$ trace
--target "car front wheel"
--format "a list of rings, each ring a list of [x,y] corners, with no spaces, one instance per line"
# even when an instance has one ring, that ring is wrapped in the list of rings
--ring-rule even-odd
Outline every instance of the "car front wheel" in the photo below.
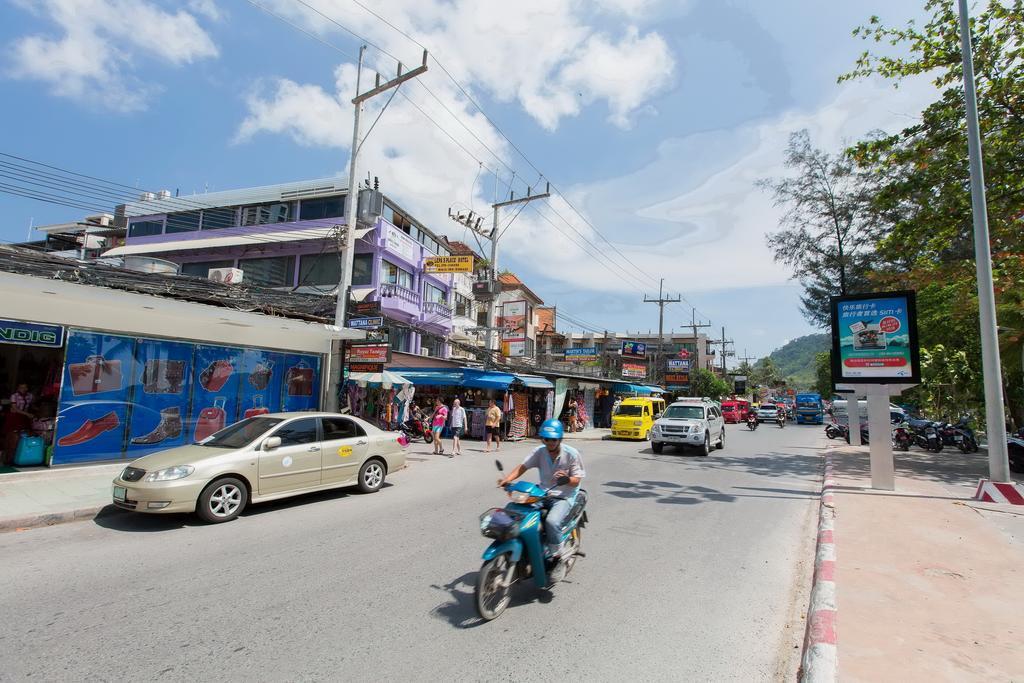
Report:
[[[199,517],[209,523],[221,523],[233,520],[241,514],[245,507],[248,499],[248,490],[245,483],[235,477],[226,477],[214,481],[206,487],[200,495],[197,504],[196,511]]]
[[[720,437],[715,447],[720,450],[725,448],[724,447],[725,433],[725,429],[723,428],[720,434]]]
[[[652,442],[651,446],[652,450],[655,454],[661,454],[663,451],[664,444],[660,442]]]
[[[706,432],[704,442],[699,455],[707,457],[710,453],[711,447],[710,434]]]
[[[364,493],[372,493],[378,491],[383,484],[386,474],[385,467],[381,461],[376,459],[370,459],[365,462],[360,469],[358,477],[358,485],[360,490]]]

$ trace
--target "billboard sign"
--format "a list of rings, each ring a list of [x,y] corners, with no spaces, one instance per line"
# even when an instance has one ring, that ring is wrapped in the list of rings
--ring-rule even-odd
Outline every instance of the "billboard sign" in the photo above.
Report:
[[[596,347],[579,347],[577,348],[569,348],[564,350],[564,354],[566,361],[592,361],[597,360],[598,356]]]
[[[689,385],[689,373],[667,373],[664,377],[664,382],[670,385]]]
[[[623,363],[621,374],[624,379],[645,379],[647,374],[647,369],[645,365],[630,363]]]
[[[527,307],[527,302],[524,300],[507,302],[503,304],[501,315],[498,320],[498,325],[501,329],[502,339],[510,341],[525,341],[526,337],[527,323],[526,319]]]
[[[506,357],[515,357],[517,358],[526,356],[526,340],[505,340],[501,342],[502,355]]]
[[[428,273],[472,273],[474,268],[474,257],[471,255],[460,255],[458,256],[433,256],[425,258],[424,270]]]
[[[64,328],[60,326],[48,325],[8,320],[0,320],[0,344],[14,344],[58,348],[64,345]]]
[[[690,364],[690,360],[678,359],[667,359],[667,367],[671,370],[689,370]]]
[[[645,359],[647,343],[628,341],[623,341],[621,347],[621,356],[625,358],[632,358]]]
[[[378,329],[383,326],[383,317],[378,316],[376,317],[354,318],[349,320],[348,325],[349,328],[366,330],[371,329]]]
[[[357,342],[347,344],[347,358],[350,365],[362,363],[377,364],[384,364],[390,362],[391,347],[389,343],[373,342]]]
[[[831,297],[832,331],[832,370],[834,383],[871,384],[915,384],[920,382],[920,370],[915,291],[899,291]]]

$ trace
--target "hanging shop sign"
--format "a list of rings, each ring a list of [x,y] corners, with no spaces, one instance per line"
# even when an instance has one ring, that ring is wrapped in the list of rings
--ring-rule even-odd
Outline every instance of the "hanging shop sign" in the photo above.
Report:
[[[598,356],[596,347],[580,347],[576,348],[570,348],[564,350],[565,361],[577,361],[581,362],[586,361],[592,361],[597,360]]]
[[[832,337],[832,370],[834,382],[860,384],[915,384],[920,382],[920,370],[915,291],[898,291],[835,297],[831,297]]]
[[[365,301],[361,302],[351,302],[349,309],[353,314],[363,316],[377,316],[381,314],[380,301]]]
[[[385,364],[391,361],[391,347],[389,343],[373,342],[351,342],[347,344],[347,359],[351,370],[353,365],[361,363],[378,364]]]
[[[425,258],[424,270],[428,273],[469,273],[473,272],[474,266],[474,257],[471,255],[460,255],[456,256],[434,256]]]
[[[12,344],[59,348],[64,344],[64,330],[63,326],[57,326],[6,320],[0,320],[0,344]]]
[[[502,354],[505,357],[526,357],[526,339],[521,340],[504,340],[501,342]]]
[[[689,350],[688,352],[685,348],[681,349],[678,355],[680,359],[685,359],[689,358],[690,354]]]
[[[689,370],[690,364],[690,360],[678,359],[667,359],[667,367],[672,370]]]
[[[347,327],[354,329],[359,329],[363,330],[378,329],[383,326],[383,317],[378,316],[376,317],[354,318],[349,321]]]
[[[664,383],[672,385],[689,385],[689,373],[667,373],[664,377]]]
[[[645,359],[647,343],[628,341],[623,341],[621,347],[621,356],[625,358],[632,358]]]
[[[647,373],[647,369],[645,365],[629,363],[623,363],[621,374],[624,379],[631,378],[642,379],[646,377]]]
[[[382,373],[385,367],[383,363],[372,363],[350,362],[347,369],[349,373]]]

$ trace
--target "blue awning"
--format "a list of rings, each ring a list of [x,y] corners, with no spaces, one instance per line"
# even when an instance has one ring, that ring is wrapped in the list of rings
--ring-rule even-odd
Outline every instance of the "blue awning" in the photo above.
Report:
[[[515,381],[516,376],[509,373],[468,368],[400,368],[396,367],[388,369],[398,373],[410,381],[416,386],[441,386],[499,390],[504,391]]]
[[[647,388],[651,390],[651,393],[663,394],[668,392],[664,389],[660,387],[651,385],[647,385]]]
[[[635,393],[642,396],[649,396],[652,392],[651,388],[646,386],[624,383],[618,383],[613,386],[613,391],[623,393]]]
[[[515,377],[529,388],[538,389],[554,389],[554,384],[548,379],[535,375],[517,374]]]

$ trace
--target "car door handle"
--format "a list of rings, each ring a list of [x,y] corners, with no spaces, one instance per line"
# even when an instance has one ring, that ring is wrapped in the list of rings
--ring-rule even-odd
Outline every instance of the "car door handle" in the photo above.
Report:
[[[356,445],[365,445],[369,442],[368,441],[364,439],[356,442]]]
[[[312,446],[307,449],[310,452],[320,451],[322,449],[318,446]]]

